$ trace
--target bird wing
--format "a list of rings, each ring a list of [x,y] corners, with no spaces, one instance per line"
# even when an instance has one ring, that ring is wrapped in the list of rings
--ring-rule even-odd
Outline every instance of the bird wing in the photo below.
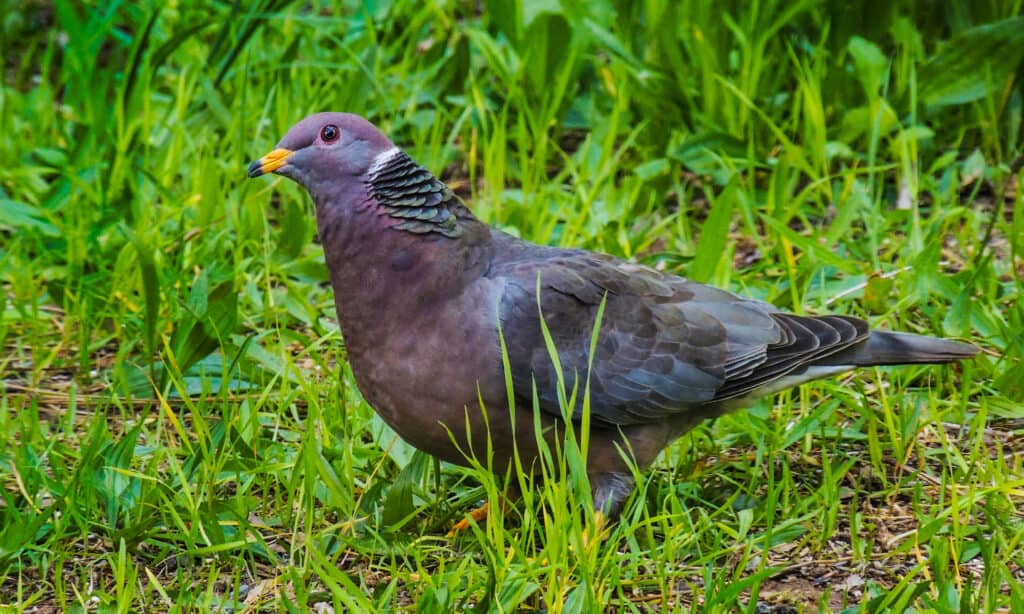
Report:
[[[705,404],[748,396],[784,377],[806,368],[809,363],[863,340],[869,333],[864,321],[842,316],[806,317],[783,313],[770,305],[642,266],[591,252],[542,249],[495,267],[491,273],[504,279],[499,315],[517,397],[532,399],[534,384],[541,409],[560,416],[557,368],[548,351],[540,324],[541,313],[555,347],[568,394],[589,384],[591,419],[613,426],[657,422]],[[602,300],[605,304],[591,361],[592,336]]]

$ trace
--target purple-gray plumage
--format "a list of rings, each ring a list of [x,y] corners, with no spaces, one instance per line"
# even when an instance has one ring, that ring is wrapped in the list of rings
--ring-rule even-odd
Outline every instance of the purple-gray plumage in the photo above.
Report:
[[[753,399],[803,382],[865,366],[916,363],[946,363],[974,356],[978,349],[969,344],[916,335],[869,330],[864,320],[846,316],[800,316],[784,313],[770,305],[602,254],[535,245],[491,228],[476,219],[457,196],[362,117],[342,113],[318,113],[294,125],[271,153],[251,164],[247,175],[281,174],[305,186],[315,202],[318,229],[332,283],[338,317],[356,382],[369,404],[409,443],[446,461],[465,464],[467,454],[485,455],[489,435],[495,470],[505,471],[517,445],[524,467],[531,467],[538,453],[533,412],[535,386],[544,438],[559,437],[565,426],[559,403],[558,374],[547,349],[540,324],[541,313],[553,339],[567,389],[589,384],[591,423],[588,469],[597,509],[614,515],[632,490],[632,473],[623,451],[641,468],[651,463],[662,449],[700,421],[745,405]],[[517,411],[510,412],[501,351],[501,338],[507,346]],[[594,356],[590,358],[591,336],[602,301],[604,305]],[[574,425],[579,426],[580,407],[572,408]]]

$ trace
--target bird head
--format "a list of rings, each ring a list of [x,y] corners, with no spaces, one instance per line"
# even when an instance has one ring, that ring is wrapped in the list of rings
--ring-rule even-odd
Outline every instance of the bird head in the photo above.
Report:
[[[382,155],[389,155],[395,148],[392,142],[368,121],[356,115],[345,113],[324,112],[308,116],[293,126],[272,151],[251,163],[248,168],[248,177],[252,178],[271,173],[282,175],[298,182],[314,195],[324,183],[346,177],[359,177],[364,175]]]

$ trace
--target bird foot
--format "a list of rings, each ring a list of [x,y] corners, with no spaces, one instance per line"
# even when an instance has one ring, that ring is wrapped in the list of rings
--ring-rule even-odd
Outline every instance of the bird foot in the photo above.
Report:
[[[477,508],[470,511],[467,516],[453,525],[445,537],[452,538],[460,533],[470,528],[472,524],[477,524],[483,521],[487,517],[489,510],[489,503],[487,501]]]
[[[607,540],[611,532],[607,517],[600,511],[595,511],[592,524],[588,527],[584,527],[581,537],[581,543],[580,556],[588,552],[594,543],[598,546]],[[539,564],[543,566],[549,564],[549,560],[546,556],[539,559]],[[567,548],[568,552],[573,553],[577,550],[572,543],[568,543]],[[527,562],[531,564],[538,562],[538,560],[528,556]],[[511,546],[507,557],[511,560]]]
[[[599,544],[604,542],[610,534],[611,530],[606,516],[602,511],[598,510],[594,512],[593,521],[590,526],[585,528],[581,536],[582,546],[584,551],[588,550],[591,543]]]

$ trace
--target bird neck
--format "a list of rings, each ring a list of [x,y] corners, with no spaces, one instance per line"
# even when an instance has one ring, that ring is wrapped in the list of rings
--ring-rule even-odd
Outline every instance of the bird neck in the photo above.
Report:
[[[457,196],[428,170],[418,164],[403,151],[395,147],[378,155],[368,171],[366,182],[369,195],[380,209],[397,222],[390,227],[397,231],[415,234],[437,234],[453,239],[459,237],[463,230],[458,221],[458,217],[470,215]]]
[[[490,228],[475,218],[450,190],[421,167],[410,167],[404,153],[401,161],[378,168],[365,181],[348,183],[343,190],[316,200],[319,234],[333,287],[339,322],[347,343],[352,347],[375,344],[382,333],[366,323],[377,323],[386,328],[392,318],[409,318],[427,304],[440,302],[459,295],[467,284],[485,273],[489,267],[493,251]]]

